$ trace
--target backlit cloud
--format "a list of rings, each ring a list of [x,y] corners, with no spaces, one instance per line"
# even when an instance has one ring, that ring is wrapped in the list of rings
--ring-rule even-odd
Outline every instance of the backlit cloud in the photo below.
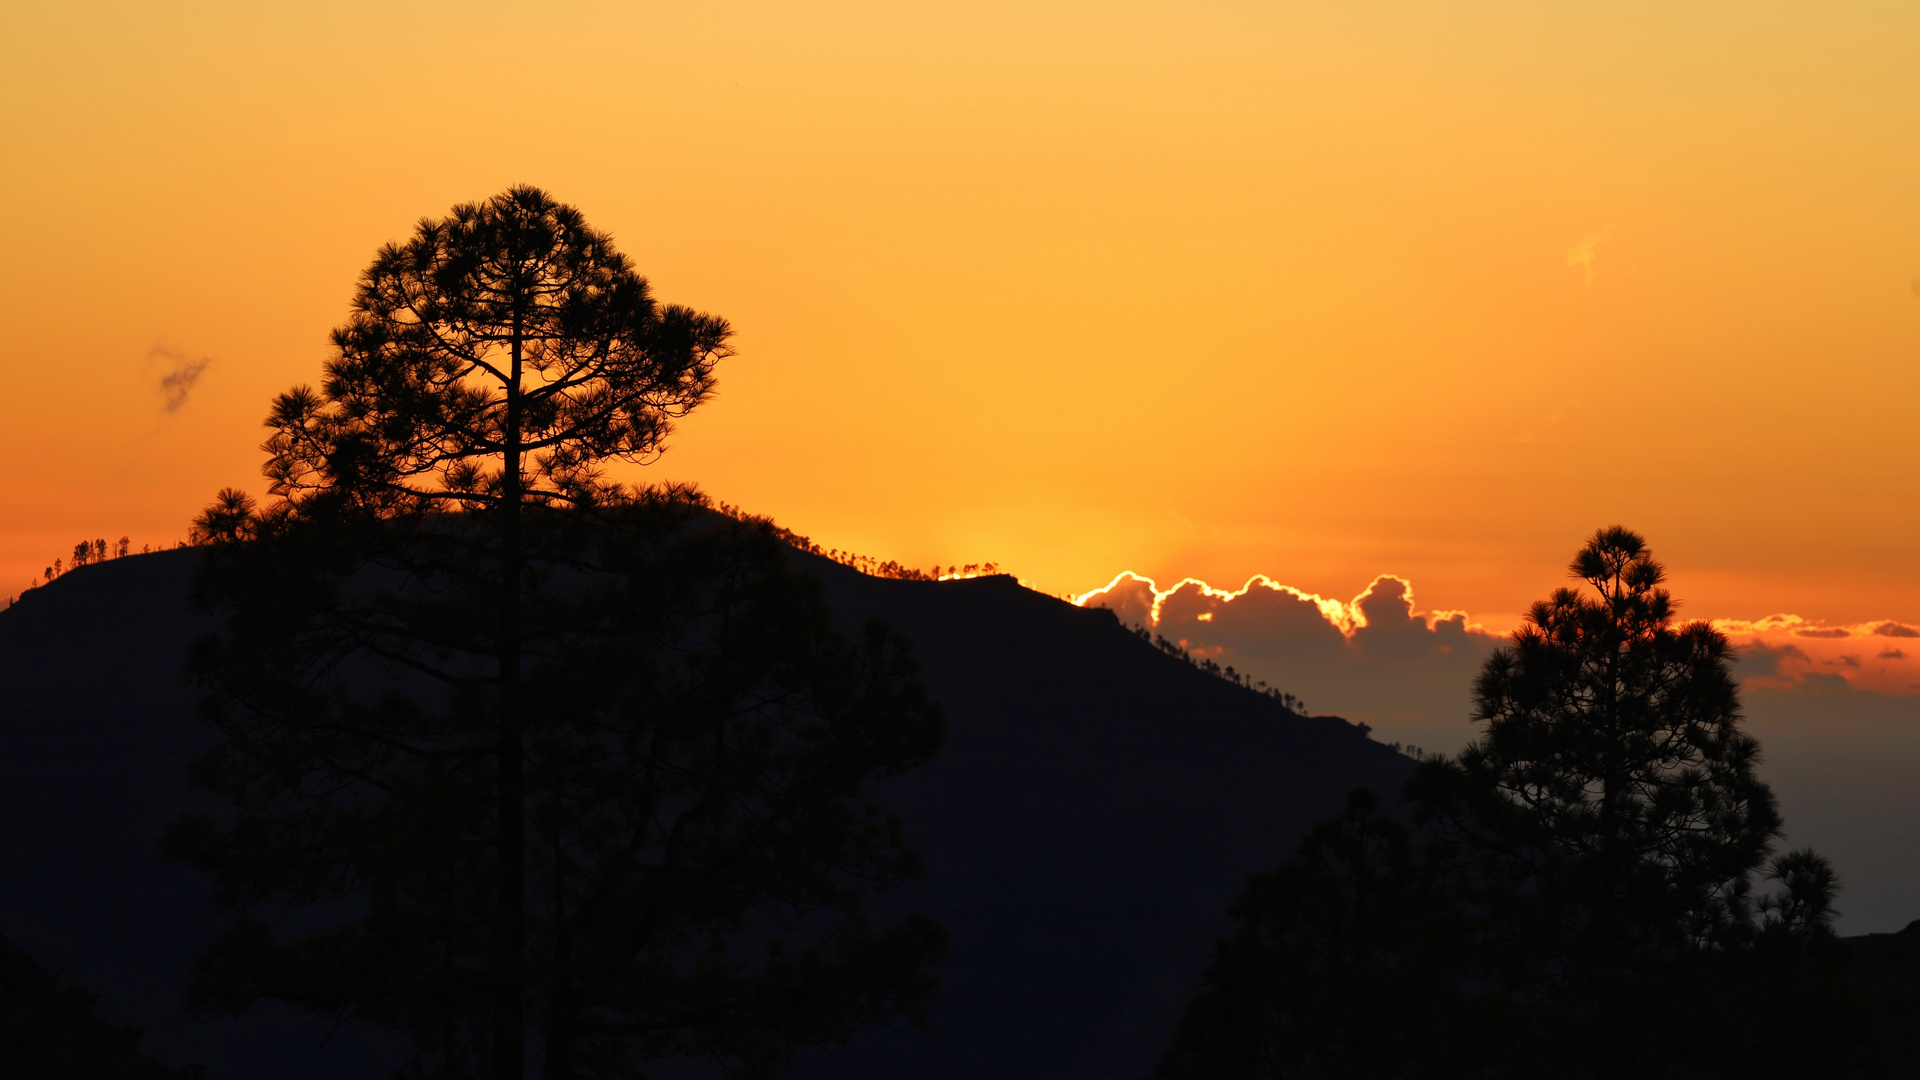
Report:
[[[1472,683],[1488,654],[1505,641],[1460,611],[1419,609],[1411,581],[1393,574],[1376,577],[1351,599],[1329,598],[1258,574],[1236,589],[1223,589],[1190,577],[1163,588],[1150,578],[1129,571],[1075,600],[1083,606],[1108,608],[1128,626],[1144,627],[1205,657],[1300,697],[1312,711],[1368,723],[1382,737],[1445,751],[1471,738]],[[1789,613],[1752,620],[1712,620],[1737,648],[1736,675],[1768,721],[1803,726],[1822,724],[1855,707],[1877,716],[1905,716],[1920,706],[1920,662],[1898,647],[1863,654],[1863,639],[1920,637],[1920,631],[1891,620],[1832,626]]]
[[[1366,722],[1390,736],[1437,747],[1451,736],[1418,736],[1412,729],[1438,724],[1464,742],[1474,673],[1503,638],[1471,623],[1464,611],[1419,611],[1411,582],[1394,575],[1380,575],[1349,600],[1328,598],[1257,575],[1237,589],[1221,589],[1190,577],[1163,589],[1151,579],[1128,571],[1075,600],[1083,606],[1109,608],[1125,624],[1147,628],[1204,656],[1304,699],[1313,711]]]
[[[1870,655],[1861,653],[1862,639],[1920,637],[1920,633],[1901,623],[1889,620],[1834,626],[1815,623],[1793,614],[1773,614],[1757,620],[1715,619],[1712,624],[1728,636],[1742,654],[1740,673],[1753,679],[1750,684],[1790,690],[1813,674],[1844,677],[1851,687],[1899,696],[1920,695],[1920,666],[1902,649],[1888,647]]]

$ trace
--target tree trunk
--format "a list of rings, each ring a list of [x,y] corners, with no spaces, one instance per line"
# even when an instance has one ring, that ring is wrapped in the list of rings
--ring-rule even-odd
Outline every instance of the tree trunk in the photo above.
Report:
[[[553,967],[549,982],[544,1075],[545,1080],[571,1080],[577,1034],[572,989],[572,953],[574,921],[569,917],[566,906],[567,865],[564,854],[562,828],[556,807],[556,818],[547,841],[551,846],[554,864],[552,873],[551,922],[553,929]]]
[[[501,571],[499,659],[500,711],[498,734],[498,793],[497,815],[498,875],[492,963],[494,1080],[522,1080],[524,1064],[523,992],[525,959],[524,864],[524,783],[521,709],[521,580],[523,576],[521,442],[522,318],[516,310],[511,341],[512,354],[507,393],[501,505]]]

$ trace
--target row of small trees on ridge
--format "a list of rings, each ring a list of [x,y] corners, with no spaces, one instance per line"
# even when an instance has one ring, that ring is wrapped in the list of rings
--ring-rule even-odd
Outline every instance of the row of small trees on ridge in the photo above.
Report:
[[[934,581],[995,575],[1002,572],[997,562],[955,564],[943,568],[936,563],[930,570],[924,570],[892,560],[879,560],[867,555],[823,547],[809,538],[790,529],[768,522],[768,526],[776,536],[789,546],[852,568],[870,576],[908,581]],[[736,506],[722,502],[715,507],[725,515],[739,519],[755,517]]]
[[[1223,665],[1208,657],[1194,655],[1184,644],[1157,634],[1145,626],[1132,626],[1131,630],[1136,636],[1154,646],[1164,653],[1187,663],[1204,672],[1277,701],[1295,714],[1306,715],[1307,707],[1304,701],[1292,694],[1271,686],[1267,682],[1238,671],[1231,665]],[[1366,724],[1359,724],[1358,727],[1364,735],[1371,730]]]
[[[70,562],[57,558],[45,568],[40,578],[29,582],[23,593],[41,585],[50,583],[65,573],[90,565],[124,557],[130,554],[130,537],[122,536],[116,544],[111,545],[103,538],[77,542],[72,550]],[[151,545],[143,545],[142,554],[152,551]],[[8,597],[5,606],[11,606],[17,597]]]

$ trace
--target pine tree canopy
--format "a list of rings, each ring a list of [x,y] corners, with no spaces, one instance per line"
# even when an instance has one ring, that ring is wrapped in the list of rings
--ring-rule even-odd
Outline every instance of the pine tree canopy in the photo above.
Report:
[[[909,643],[878,623],[848,641],[770,523],[719,513],[687,486],[620,484],[605,467],[656,458],[673,423],[709,396],[730,332],[724,319],[657,302],[608,238],[540,190],[522,187],[419,224],[411,240],[382,248],[362,278],[318,389],[300,386],[275,399],[267,422],[269,505],[224,490],[194,524],[203,551],[194,593],[223,623],[192,652],[206,717],[223,739],[194,777],[231,812],[180,820],[168,848],[206,872],[230,921],[195,973],[197,1006],[231,1012],[273,998],[408,1035],[411,1076],[521,1078],[535,1065],[549,1079],[641,1076],[654,1061],[705,1058],[747,1075],[772,1076],[797,1047],[923,1017],[944,937],[923,917],[871,918],[869,900],[920,873],[900,822],[868,798],[874,784],[933,757],[944,723],[918,684]]]
[[[1423,759],[1391,812],[1369,793],[1358,793],[1346,813],[1310,831],[1292,861],[1251,881],[1156,1073],[1163,1080],[1283,1078],[1529,1078],[1861,1076],[1870,1064],[1865,1013],[1844,980],[1844,950],[1830,929],[1838,881],[1826,861],[1809,850],[1772,855],[1783,826],[1770,790],[1758,777],[1759,743],[1742,731],[1730,643],[1707,623],[1676,624],[1662,569],[1638,535],[1617,527],[1599,530],[1575,557],[1570,572],[1586,589],[1557,589],[1486,663],[1474,687],[1479,737],[1457,756]]]

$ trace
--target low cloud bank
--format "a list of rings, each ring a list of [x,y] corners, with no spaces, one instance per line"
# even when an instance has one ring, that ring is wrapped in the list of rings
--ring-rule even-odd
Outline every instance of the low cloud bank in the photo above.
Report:
[[[1742,649],[1740,669],[1750,692],[1759,688],[1827,694],[1833,678],[1841,679],[1849,689],[1901,697],[1920,696],[1920,649],[1906,639],[1920,638],[1920,629],[1891,619],[1835,626],[1811,622],[1795,615],[1778,614],[1755,620],[1717,619],[1712,623]]]
[[[1109,608],[1127,625],[1145,627],[1204,656],[1302,698],[1312,711],[1368,723],[1381,739],[1449,750],[1470,738],[1469,716],[1472,681],[1487,655],[1505,639],[1470,622],[1463,611],[1419,611],[1410,581],[1391,575],[1378,576],[1352,600],[1331,600],[1257,575],[1237,590],[1223,590],[1191,578],[1163,590],[1151,579],[1128,572],[1076,600],[1083,606]]]
[[[1388,741],[1412,742],[1432,750],[1452,750],[1471,738],[1471,686],[1487,655],[1506,640],[1455,610],[1419,610],[1411,581],[1383,574],[1350,600],[1323,597],[1258,574],[1236,590],[1221,589],[1191,577],[1164,589],[1145,576],[1126,571],[1102,587],[1076,598],[1082,606],[1109,608],[1129,626],[1141,626],[1304,700],[1313,711],[1366,722]],[[1756,620],[1712,620],[1741,651],[1737,670],[1754,723],[1773,731],[1866,730],[1920,734],[1920,641],[1920,628],[1890,619],[1835,627],[1783,613]]]

